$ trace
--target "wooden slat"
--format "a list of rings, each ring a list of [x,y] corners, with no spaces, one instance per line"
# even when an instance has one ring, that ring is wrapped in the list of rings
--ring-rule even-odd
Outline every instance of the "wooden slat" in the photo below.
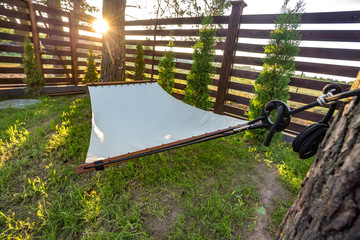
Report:
[[[0,87],[1,87],[6,84],[23,84],[23,79],[21,78],[0,78]]]
[[[350,11],[348,12],[330,12],[310,13],[306,13],[302,15],[302,24],[328,24],[351,23],[359,23],[360,15],[360,11]],[[244,15],[242,19],[242,23],[251,24],[273,24],[278,15],[272,14],[262,14],[260,15]]]
[[[71,56],[71,51],[66,51],[56,50],[48,49],[44,49],[42,52],[42,54],[49,55],[64,56]]]
[[[24,42],[25,36],[23,35],[10,34],[6,33],[0,33],[0,39],[3,40],[9,40],[13,41]],[[32,37],[28,37],[31,41],[32,41]]]
[[[301,46],[300,51],[298,56],[304,57],[319,58],[331,59],[342,60],[348,60],[357,61],[359,58],[360,54],[360,50],[356,49],[344,49],[322,48],[302,47]],[[237,46],[237,51],[251,52],[256,53],[264,53],[264,45],[251,44],[239,43]]]
[[[236,116],[243,117],[245,117],[245,111],[242,109],[237,108],[227,105],[225,105],[224,109],[224,113],[228,113],[232,114]]]
[[[48,24],[58,27],[69,27],[69,22],[65,22],[57,19],[42,17],[43,16],[36,16],[36,21],[39,22]]]
[[[44,68],[43,71],[44,74],[63,74],[70,73],[71,75],[72,71],[71,69],[50,69]]]
[[[30,32],[31,30],[30,25],[24,25],[16,23],[8,22],[9,21],[4,21],[0,20],[0,27],[11,29],[19,30],[27,32]]]
[[[0,45],[0,51],[4,52],[19,53],[24,53],[24,48],[19,46],[14,46],[4,45]]]
[[[61,46],[70,47],[70,41],[57,40],[53,39],[44,38],[40,38],[41,43],[45,46],[48,45],[57,46]]]
[[[74,16],[75,14],[75,18],[79,20],[84,22],[88,22],[90,23],[95,21],[96,19],[97,21],[97,18],[93,16],[81,13],[75,13]]]
[[[13,18],[18,18],[20,19],[29,21],[29,14],[24,12],[11,10],[7,9],[2,5],[0,5],[0,15],[2,15]]]
[[[317,73],[332,75],[348,77],[355,77],[359,71],[359,67],[344,66],[327,64],[314,63],[306,62],[296,62],[296,70],[299,71]]]
[[[93,45],[93,44],[77,43],[77,49],[90,49],[88,48],[92,47],[93,51],[102,51],[102,46]]]
[[[22,68],[6,68],[0,67],[0,73],[24,73],[24,69]]]
[[[78,37],[79,39],[93,42],[97,42],[102,43],[102,38],[92,37],[91,36],[79,35]]]
[[[302,36],[302,40],[317,41],[326,41],[347,42],[360,42],[360,32],[355,30],[301,30],[300,33]],[[245,38],[252,38],[269,39],[270,35],[270,30],[247,29],[241,29],[238,36]]]
[[[291,86],[305,88],[322,91],[323,87],[331,83],[329,82],[317,80],[312,80],[294,77],[292,77],[289,86]],[[247,79],[251,79],[255,80],[258,76],[261,73],[252,71],[240,70],[232,69],[232,76],[235,77],[243,78]],[[347,89],[350,85],[343,84],[339,84],[341,85],[343,89]]]
[[[358,67],[345,66],[328,64],[317,63],[309,62],[303,62],[297,61],[295,62],[296,70],[298,71],[316,73],[332,75],[348,77],[352,77],[356,76],[359,69]],[[261,58],[251,57],[236,56],[234,62],[238,64],[252,65],[257,66],[262,66],[263,62],[262,64]]]
[[[38,32],[43,33],[49,34],[52,35],[62,36],[66,37],[70,37],[70,33],[68,32],[67,32],[60,30],[46,28],[38,27]]]
[[[181,30],[175,29],[177,30],[157,30],[157,36],[198,36],[198,30],[190,29],[192,30]],[[126,30],[125,33],[127,35],[146,36],[152,36],[154,35],[154,31],[152,30]],[[226,30],[222,29],[220,29],[216,31],[216,37],[225,37],[226,33]]]
[[[19,0],[4,0],[0,1],[3,3],[7,3],[8,4],[17,6],[23,8],[27,8],[27,3],[25,1]]]
[[[0,62],[5,63],[20,63],[22,64],[23,62],[21,57],[14,57],[0,56]]]
[[[58,15],[66,17],[69,17],[69,12],[66,12],[60,9],[52,7],[50,7],[38,4],[34,4],[34,9],[39,11],[48,13],[49,14]]]
[[[70,60],[65,60],[49,59],[44,59],[43,57],[42,62],[44,64],[60,65],[71,65],[72,63],[72,61]]]
[[[160,25],[177,25],[188,24],[192,24],[196,25],[197,24],[201,24],[202,18],[196,17],[192,17],[188,18],[173,18],[161,19],[157,19],[157,24]],[[155,19],[152,19],[148,20],[125,21],[125,26],[144,26],[155,25]],[[214,17],[213,18],[213,23],[216,24],[227,24],[228,22],[228,16],[216,16]]]

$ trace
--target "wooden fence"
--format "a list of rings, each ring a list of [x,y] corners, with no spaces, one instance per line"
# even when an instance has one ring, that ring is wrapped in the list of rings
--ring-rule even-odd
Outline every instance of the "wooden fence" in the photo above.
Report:
[[[19,0],[2,0],[0,4],[0,88],[23,87],[22,55],[25,35],[29,37],[38,50],[37,54],[46,80],[47,85],[78,85],[84,73],[89,48],[92,47],[96,58],[96,65],[100,67],[102,44],[101,36],[95,34],[91,23],[96,19],[91,16]],[[242,10],[245,6],[242,1],[234,1],[231,15],[213,17],[217,28],[216,35],[217,39],[215,60],[216,74],[210,87],[216,112],[244,118],[249,99],[253,97],[254,80],[260,73],[264,48],[277,15],[242,15]],[[314,47],[302,46],[299,56],[296,60],[297,75],[290,80],[290,107],[297,107],[316,100],[316,96],[321,95],[321,89],[330,82],[323,80],[316,80],[306,77],[312,74],[324,74],[342,77],[355,78],[360,67],[353,63],[360,60],[360,50],[351,47],[350,43],[360,44],[360,31],[345,28],[354,23],[359,23],[360,11],[349,12],[309,13],[303,15],[303,27],[301,31],[303,42],[324,43],[322,47]],[[157,66],[170,40],[174,41],[176,61],[176,84],[174,94],[179,100],[183,98],[186,85],[186,76],[192,65],[192,47],[197,39],[201,18],[177,18],[175,19],[159,19],[130,21],[126,21],[126,44],[127,78],[133,78],[135,46],[140,40],[145,48],[146,75],[156,80],[158,73]],[[320,109],[298,113],[289,127],[290,132],[299,132],[309,123],[319,121],[325,113]],[[312,30],[313,25],[324,27],[324,30]],[[341,24],[345,30],[334,30]],[[342,84],[343,88],[347,89],[350,85]],[[341,46],[334,49],[332,45]]]

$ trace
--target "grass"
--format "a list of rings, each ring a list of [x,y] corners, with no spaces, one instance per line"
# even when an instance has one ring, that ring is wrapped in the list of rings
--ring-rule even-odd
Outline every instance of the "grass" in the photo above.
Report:
[[[90,102],[87,96],[53,98],[41,97],[41,103],[32,108],[22,109],[5,109],[0,112],[0,239],[245,239],[255,229],[260,198],[259,187],[253,177],[256,173],[255,166],[263,161],[279,169],[279,177],[294,194],[298,192],[300,183],[312,161],[300,161],[287,144],[281,143],[270,148],[249,145],[241,140],[241,134],[153,155],[129,162],[125,164],[108,168],[104,171],[80,175],[75,175],[74,166],[81,164],[86,157],[91,128],[91,117]],[[275,207],[272,214],[273,226],[268,226],[275,231],[290,203],[286,205],[283,200],[274,199]]]

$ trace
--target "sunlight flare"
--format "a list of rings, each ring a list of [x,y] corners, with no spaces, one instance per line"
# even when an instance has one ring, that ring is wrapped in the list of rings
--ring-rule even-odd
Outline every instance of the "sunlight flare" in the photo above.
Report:
[[[98,19],[93,22],[93,29],[98,33],[104,34],[108,29],[109,29],[108,24],[104,19]]]

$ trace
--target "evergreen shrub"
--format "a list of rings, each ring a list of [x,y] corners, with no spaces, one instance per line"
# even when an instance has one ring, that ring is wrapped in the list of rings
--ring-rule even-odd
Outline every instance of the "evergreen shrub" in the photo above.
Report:
[[[144,55],[142,43],[139,41],[137,44],[136,48],[135,69],[135,73],[134,80],[144,80],[145,78],[144,71],[145,73],[145,68]]]
[[[212,23],[213,19],[209,17],[205,17],[202,22],[202,27],[199,32],[199,39],[193,47],[194,48],[193,59],[193,65],[190,72],[187,76],[187,86],[185,90],[185,95],[184,102],[204,110],[209,110],[213,104],[210,98],[210,91],[208,87],[212,82],[212,77],[215,73],[215,68],[211,64],[215,58],[215,49],[214,51],[216,29],[214,27]]]
[[[160,61],[158,67],[159,65],[159,75],[158,82],[161,87],[170,94],[172,94],[174,86],[175,86],[175,65],[176,65],[174,52],[173,52],[172,48],[173,46],[173,42],[170,42],[168,46],[170,47],[170,50],[165,52],[162,59]]]
[[[89,48],[87,63],[87,66],[85,71],[85,75],[83,79],[82,78],[82,83],[86,84],[87,83],[98,82],[100,81],[99,74],[96,68],[95,63],[95,57],[92,51],[92,47]]]
[[[304,10],[304,5],[303,0],[300,0],[293,9],[289,8],[288,5],[289,0],[285,0],[282,8],[282,12],[275,21],[275,30],[270,32],[270,42],[264,47],[266,56],[263,60],[263,69],[255,82],[255,89],[256,97],[251,100],[249,106],[249,110],[247,114],[250,121],[260,116],[262,110],[266,103],[272,100],[281,100],[285,102],[289,99],[288,84],[290,81],[290,77],[295,73],[295,58],[298,54],[300,49],[299,47],[301,36],[298,29],[301,22],[301,16]],[[246,132],[245,138],[257,142],[263,142],[266,136],[266,129],[259,129]],[[275,141],[280,139],[281,135],[276,133]]]
[[[41,90],[45,84],[44,76],[36,59],[35,54],[34,48],[31,43],[30,41],[26,36],[25,40],[24,55],[23,59],[24,67],[24,72],[26,76],[23,80],[26,85],[26,92],[31,95],[36,96],[40,95]]]

